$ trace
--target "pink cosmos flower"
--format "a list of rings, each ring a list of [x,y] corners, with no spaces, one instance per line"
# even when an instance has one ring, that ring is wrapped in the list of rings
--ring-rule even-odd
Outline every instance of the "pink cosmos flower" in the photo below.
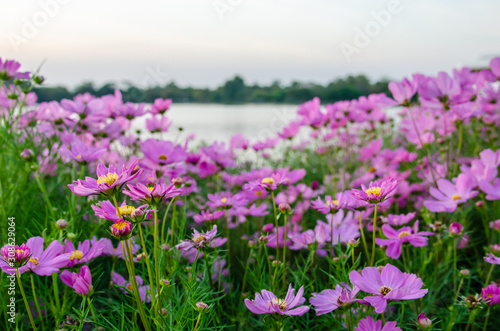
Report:
[[[380,314],[386,310],[388,300],[398,301],[403,300],[411,300],[423,297],[429,291],[426,289],[421,289],[424,282],[414,274],[403,273],[396,267],[388,263],[381,272],[375,267],[368,267],[364,268],[361,274],[354,270],[350,272],[349,277],[353,286],[356,286],[363,291],[374,295],[363,298],[375,308],[376,313]]]
[[[98,179],[87,177],[83,180],[79,179],[72,184],[67,185],[73,193],[84,196],[100,194],[107,196],[111,196],[117,193],[125,183],[134,179],[142,173],[143,169],[135,170],[138,160],[135,160],[129,167],[123,166],[122,171],[119,171],[114,165],[110,165],[108,170],[104,164],[99,164],[96,171]]]
[[[492,184],[489,182],[484,180],[479,182],[479,186],[482,191],[487,194],[485,198],[490,201],[495,200],[500,200],[500,179],[496,178]]]
[[[304,288],[303,285],[295,296],[294,293],[295,291],[290,283],[285,299],[278,299],[272,292],[265,290],[255,294],[255,300],[244,299],[244,301],[247,308],[254,314],[272,314],[276,313],[280,315],[297,316],[301,316],[311,309],[307,306],[296,307],[301,305],[306,301],[303,297]]]
[[[385,201],[393,195],[398,184],[398,180],[392,178],[381,182],[370,182],[368,188],[361,184],[362,190],[350,189],[354,197],[362,201],[377,204]]]
[[[184,251],[188,250],[192,248],[199,248],[208,247],[214,239],[217,234],[217,225],[214,225],[211,231],[199,233],[195,228],[193,231],[192,238],[188,240],[181,240],[181,243],[175,246],[179,250]]]
[[[495,284],[491,284],[484,288],[483,288],[481,292],[481,296],[487,304],[491,305],[500,304],[500,287],[497,287],[499,286]]]
[[[479,192],[473,190],[473,180],[468,176],[464,174],[460,174],[457,178],[455,184],[445,179],[440,179],[437,181],[438,189],[431,187],[430,190],[430,194],[437,200],[425,200],[424,205],[432,212],[454,212],[459,204],[464,202],[476,196]]]
[[[382,320],[375,321],[371,316],[369,316],[365,318],[360,320],[357,327],[354,328],[355,331],[402,331],[401,328],[397,327],[397,322],[393,321],[387,321],[383,327],[382,326]]]
[[[410,81],[405,77],[401,82],[391,82],[387,85],[392,94],[394,99],[401,105],[409,106],[412,97],[416,94],[418,86],[418,82],[416,80]]]
[[[361,148],[360,149],[360,155],[359,160],[364,162],[365,161],[369,160],[379,152],[382,146],[383,142],[381,138],[374,140],[367,143],[367,145]]]
[[[184,148],[179,145],[174,145],[171,141],[166,141],[153,139],[149,139],[141,143],[141,150],[144,154],[145,158],[141,160],[141,166],[147,169],[152,170],[162,170],[164,166],[175,163],[182,162],[186,160],[187,154]]]
[[[66,239],[64,253],[67,253],[67,266],[72,267],[78,264],[87,263],[91,260],[101,255],[105,247],[104,241],[98,241],[91,246],[88,239],[82,242],[78,242],[78,249],[75,249],[74,244],[70,240]]]
[[[150,205],[161,204],[167,199],[179,196],[181,192],[179,189],[175,188],[175,184],[168,185],[157,183],[152,186],[154,187],[149,187],[141,183],[137,183],[136,185],[128,184],[127,186],[128,190],[124,190],[123,193],[129,196],[132,200],[137,201],[141,201],[149,204]]]
[[[366,304],[366,301],[359,299],[353,299],[359,291],[359,288],[355,287],[351,288],[347,283],[341,283],[341,285],[337,284],[334,290],[328,289],[324,290],[320,293],[312,293],[313,297],[309,299],[310,303],[314,306],[316,311],[316,315],[322,315],[333,311],[339,308],[345,308],[349,306],[355,302]]]
[[[172,125],[173,121],[169,120],[166,116],[161,117],[153,116],[152,118],[148,119],[146,119],[146,129],[152,133],[163,132],[167,132],[170,126]]]
[[[486,257],[482,258],[485,259],[483,260],[491,264],[495,264],[500,265],[500,257],[498,257],[491,253],[488,253]]]
[[[20,67],[20,63],[15,61],[16,60],[6,60],[2,61],[1,57],[0,60],[0,80],[19,79],[29,79],[29,73],[27,72],[18,72],[18,71]]]
[[[112,283],[123,288],[122,290],[126,293],[132,293],[133,291],[131,282],[125,280],[125,278],[119,274],[113,271],[112,274]],[[142,302],[149,303],[151,300],[151,294],[148,293],[150,288],[150,285],[143,285],[144,283],[143,279],[139,276],[136,276],[136,280],[140,297]]]
[[[105,200],[105,201],[100,202],[96,205],[91,205],[91,207],[94,211],[95,215],[101,218],[106,219],[112,221],[118,221],[119,219],[117,210],[115,206],[109,201]],[[140,211],[149,212],[144,210],[148,205],[142,205],[136,208],[132,206],[126,205],[125,200],[118,208],[119,212],[122,217],[130,217],[134,211]]]
[[[65,145],[60,149],[61,156],[62,155],[79,163],[86,164],[98,160],[101,155],[107,150],[103,148],[98,148],[90,146],[84,143],[79,140],[74,140],[69,147]]]
[[[169,108],[172,102],[172,99],[166,99],[156,98],[151,108],[150,113],[155,115],[156,114],[162,114],[166,112]]]
[[[383,221],[393,226],[400,226],[405,224],[412,220],[415,216],[416,214],[417,213],[413,212],[412,213],[396,215],[390,214],[386,217],[388,218],[383,219]]]
[[[320,213],[324,214],[328,214],[340,209],[351,209],[356,208],[357,204],[355,199],[350,191],[346,191],[344,192],[336,193],[334,201],[331,196],[325,196],[325,201],[324,203],[320,196],[316,201],[311,201],[312,207],[313,209],[317,209]]]
[[[233,207],[237,208],[238,207],[243,207],[247,205],[248,200],[244,198],[241,194],[238,193],[233,195],[229,192],[222,192],[214,194],[208,194],[208,200],[207,205],[213,208],[219,208],[228,209]]]
[[[82,266],[79,274],[75,273],[65,270],[61,273],[60,277],[63,283],[70,287],[74,289],[76,293],[82,296],[87,296],[93,291],[92,280],[90,269],[86,266]]]
[[[41,237],[32,237],[25,242],[27,243],[20,246],[11,246],[7,245],[1,248],[2,259],[0,259],[0,268],[5,272],[11,274],[15,274],[15,267],[8,265],[11,250],[15,254],[15,260],[25,262],[27,263],[19,268],[19,273],[21,274],[30,270],[41,276],[49,276],[54,272],[58,273],[60,268],[67,266],[70,253],[63,254],[64,246],[56,240],[54,241],[44,250],[43,245],[45,240]]]
[[[122,241],[119,241],[117,246],[115,249],[112,242],[109,238],[102,238],[98,240],[105,244],[102,253],[103,256],[111,256],[120,258],[125,260],[123,250]],[[135,255],[139,250],[141,246],[137,244],[135,244],[132,239],[132,254]],[[91,244],[94,245],[98,242],[97,238],[94,236],[91,240]],[[134,261],[136,261],[136,259],[134,256]]]
[[[225,212],[224,210],[220,210],[212,212],[208,211],[203,211],[199,214],[194,215],[193,218],[196,223],[200,224],[204,222],[208,222],[216,220],[224,216]]]
[[[418,229],[419,221],[417,220],[414,225],[413,229],[408,226],[402,228],[398,230],[396,230],[389,225],[385,224],[382,226],[382,230],[387,239],[382,239],[376,238],[375,242],[379,245],[388,246],[386,252],[387,256],[393,259],[398,259],[401,255],[401,248],[404,243],[408,243],[415,247],[420,247],[427,246],[428,238],[423,236],[433,235],[435,233],[429,232],[419,232]]]

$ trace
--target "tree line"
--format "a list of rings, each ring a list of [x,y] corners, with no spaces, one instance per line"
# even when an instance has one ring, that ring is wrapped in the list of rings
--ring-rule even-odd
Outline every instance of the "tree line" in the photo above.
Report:
[[[140,88],[129,83],[120,88],[124,101],[152,103],[156,98],[172,99],[174,103],[217,103],[232,104],[255,103],[282,103],[295,104],[302,103],[316,96],[328,103],[343,100],[349,100],[373,93],[388,93],[388,80],[381,80],[372,84],[365,75],[358,75],[337,79],[325,85],[313,83],[303,83],[295,81],[287,85],[283,85],[278,80],[267,86],[257,84],[247,85],[242,77],[238,76],[228,80],[222,85],[213,89],[207,88],[181,87],[174,82],[170,82],[164,86],[158,86],[146,88]],[[110,82],[97,88],[93,82],[86,82],[71,90],[63,86],[47,87],[42,87],[35,89],[39,102],[65,99],[72,99],[75,95],[82,94],[87,92],[98,97],[113,93],[118,86]]]

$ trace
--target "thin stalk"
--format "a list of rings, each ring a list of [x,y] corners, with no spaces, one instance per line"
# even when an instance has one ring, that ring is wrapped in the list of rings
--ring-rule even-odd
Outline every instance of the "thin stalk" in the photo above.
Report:
[[[16,268],[16,274],[19,286],[28,314],[30,322],[32,326],[33,330],[37,330],[32,316],[30,308],[28,304],[24,290],[22,284],[20,277],[20,274],[18,268]]]
[[[174,246],[175,234],[176,215],[176,201],[177,197],[174,197],[173,200],[173,213],[171,223],[171,237],[170,246],[172,247]],[[162,224],[162,231],[164,227]]]
[[[400,325],[404,324],[403,323],[404,314],[405,310],[404,307],[405,309],[405,305],[403,301],[402,306],[402,310],[400,320]]]
[[[487,330],[487,326],[490,313],[491,307],[491,305],[488,305],[488,308],[484,324],[483,329],[483,331],[486,331]]]
[[[244,275],[243,280],[241,291],[241,293],[243,293],[245,288],[247,276],[251,258],[253,253],[253,248],[251,248],[250,251],[247,261]]]
[[[364,230],[362,222],[362,213],[363,212],[359,211],[359,223],[362,240],[365,253],[366,257],[367,260],[369,256],[368,249],[365,237]]]
[[[227,250],[228,248],[227,254],[227,256],[228,270],[230,274],[231,265],[230,260],[231,262],[231,248],[230,241],[229,222],[229,217],[227,209],[225,210],[226,222],[226,228],[227,246]]]
[[[56,307],[57,311],[55,315],[56,315],[56,325],[59,321],[60,316],[61,308],[59,297],[60,294],[59,294],[57,282],[57,274],[55,273],[52,274],[54,296],[55,298],[56,303]]]
[[[493,271],[493,269],[495,265],[493,264],[492,264],[486,278],[485,285],[486,286],[488,286],[489,282],[490,279]]]
[[[375,254],[375,250],[376,246],[375,245],[376,229],[376,225],[377,209],[378,204],[375,204],[374,213],[373,225],[372,236],[373,243],[372,244],[372,249],[371,262],[370,266],[374,266]]]
[[[267,245],[265,244],[263,244],[265,253],[268,266],[269,270],[269,275],[271,275],[272,271],[270,259],[268,254]],[[271,287],[273,287],[273,279],[271,279]]]
[[[44,329],[44,325],[42,316],[38,301],[36,294],[35,286],[34,281],[33,273],[30,273],[30,277],[31,281],[32,292],[35,304],[37,310],[38,316],[41,322],[42,328],[43,329]]]
[[[163,241],[165,237],[164,235],[166,219],[167,216],[170,208],[174,200],[175,199],[171,199],[171,200],[168,205],[165,213],[163,219],[162,229],[161,234],[161,240]],[[173,237],[173,232],[172,235]],[[167,241],[169,240],[164,240]]]
[[[273,206],[275,219],[276,233],[276,261],[279,261],[279,233],[277,213],[276,208],[274,195],[274,191],[271,191],[272,199]]]
[[[139,224],[139,231],[141,242],[143,249],[144,254],[145,256],[145,260],[147,268],[150,286],[150,289],[151,293],[155,293],[154,285],[153,282],[153,278],[149,260],[149,257],[146,248],[145,241],[143,235],[142,226],[143,225]],[[154,300],[156,299],[153,299],[153,307],[154,305]]]
[[[202,312],[200,311],[198,316],[197,321],[193,330],[196,331],[199,327],[200,320],[202,315]]]
[[[214,288],[213,284],[211,271],[210,269],[210,265],[208,260],[208,256],[206,254],[205,256],[205,260],[204,258],[205,262],[207,271],[209,280],[209,283],[212,289]]]
[[[93,307],[89,297],[87,297],[87,299],[90,309],[92,317],[94,321],[94,324],[97,324],[97,319],[96,319]]]
[[[55,215],[49,198],[44,184],[43,181],[40,180],[40,172],[38,172],[35,174],[35,178],[38,185],[41,191],[48,208],[51,216],[55,219]]]
[[[160,300],[159,291],[160,286],[159,282],[160,278],[159,273],[159,261],[158,254],[159,250],[158,245],[158,224],[157,209],[156,204],[154,207],[153,205],[154,219],[154,256],[155,264],[156,286],[156,295],[155,316],[158,314],[158,305]]]
[[[287,216],[288,215],[284,214],[284,241],[283,260],[283,276],[282,274],[283,280],[283,285],[286,291],[286,281],[285,277],[286,273],[286,258],[287,240]]]
[[[456,280],[457,262],[457,241],[454,237],[453,239],[453,283],[454,293],[456,293]]]
[[[355,267],[355,254],[354,247],[351,247],[351,252],[352,260],[353,270]]]

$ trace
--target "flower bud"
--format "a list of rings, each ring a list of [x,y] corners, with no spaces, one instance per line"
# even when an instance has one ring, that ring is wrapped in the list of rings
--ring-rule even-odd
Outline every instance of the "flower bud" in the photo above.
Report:
[[[275,260],[272,262],[272,266],[275,267],[277,267],[281,265],[282,263],[281,261]]]
[[[480,208],[483,207],[484,203],[482,200],[476,202],[476,207]]]
[[[459,275],[460,277],[465,278],[469,277],[470,273],[471,272],[467,269],[462,269],[461,271],[460,269]]]
[[[144,220],[144,216],[146,213],[141,209],[135,209],[130,215],[130,216],[134,221],[139,222],[143,221]]]
[[[28,149],[24,149],[20,154],[21,158],[27,161],[30,161],[34,159],[34,152],[32,150]]]
[[[160,281],[162,285],[170,285],[170,281],[166,279],[161,279]]]
[[[251,247],[255,247],[256,246],[256,242],[253,240],[249,240],[248,242],[248,246]]]
[[[358,247],[359,243],[359,241],[355,239],[349,239],[347,243],[348,243],[349,246],[354,247],[352,248]]]
[[[162,244],[161,249],[164,251],[168,251],[170,249],[170,245],[168,244]]]
[[[260,236],[259,238],[259,242],[263,243],[264,244],[268,243],[269,241],[269,240],[268,236]]]
[[[23,243],[20,246],[16,245],[15,246],[11,245],[6,245],[1,248],[0,252],[2,256],[2,259],[11,264],[17,268],[22,266],[26,264],[29,258],[30,258],[31,252],[30,248]]]
[[[290,205],[286,203],[281,203],[283,204],[279,204],[278,209],[282,214],[287,215],[291,213],[291,209]]]
[[[141,253],[136,256],[138,262],[139,260],[139,262],[142,261],[146,257],[144,252],[142,253]]]
[[[161,315],[164,316],[168,314],[168,310],[166,308],[162,308],[160,312]]]
[[[311,187],[313,190],[317,190],[319,186],[319,185],[318,181],[315,181],[311,182]]]
[[[339,257],[335,257],[331,259],[333,260],[332,261],[336,262],[340,260],[340,258]]]
[[[127,239],[131,236],[133,228],[131,223],[127,221],[121,220],[119,220],[112,225],[111,225],[110,229],[112,234],[116,239],[123,240]]]
[[[64,219],[59,219],[58,221],[57,219],[56,225],[60,230],[61,228],[61,230],[66,228],[68,224],[68,222]]]
[[[418,315],[417,322],[419,327],[425,330],[430,328],[432,325],[432,321],[425,316],[425,313],[421,313]]]
[[[41,85],[44,81],[46,79],[42,76],[34,75],[33,78],[34,83],[39,84],[37,85]]]
[[[460,223],[454,222],[449,226],[449,232],[452,236],[456,237],[461,235],[462,233],[463,227]]]
[[[196,306],[200,312],[201,311],[204,310],[209,308],[209,307],[206,303],[200,302],[198,302],[197,301]]]
[[[184,180],[181,178],[173,178],[171,181],[172,185],[173,183],[176,189],[180,188],[184,183]]]
[[[492,252],[492,253],[497,254],[495,253],[500,253],[500,245],[498,244],[494,244],[490,246],[490,248]]]
[[[382,272],[384,268],[384,266],[377,266],[378,271]]]
[[[490,228],[494,229],[495,230],[500,230],[500,220],[497,220],[489,223]]]
[[[66,236],[68,240],[69,239],[71,241],[75,239],[77,238],[75,237],[77,237],[75,233],[70,232],[70,234],[69,232]]]
[[[267,223],[269,224],[265,224],[263,227],[262,231],[265,232],[270,232],[274,229],[274,225],[271,223]]]

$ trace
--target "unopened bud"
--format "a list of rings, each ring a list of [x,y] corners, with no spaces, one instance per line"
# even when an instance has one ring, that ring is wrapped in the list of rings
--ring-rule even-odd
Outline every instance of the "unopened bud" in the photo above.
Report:
[[[421,313],[418,315],[417,322],[419,326],[419,327],[425,330],[429,329],[432,325],[432,321],[426,317],[424,313]]]
[[[205,303],[201,302],[197,302],[196,305],[197,308],[199,308],[197,309],[201,311],[202,310],[208,309],[209,306]]]
[[[262,231],[265,232],[270,232],[274,229],[274,225],[271,223],[267,223],[269,224],[265,224],[263,227]]]
[[[56,226],[60,229],[65,229],[67,227],[68,223],[65,219],[59,219],[58,221],[57,219]]]
[[[354,247],[352,248],[358,247],[359,243],[359,241],[355,239],[349,239],[347,243],[348,243],[349,246]]]
[[[453,236],[460,236],[462,233],[463,227],[460,223],[454,222],[449,226],[449,233]]]
[[[180,188],[184,183],[184,180],[181,178],[175,178],[171,180],[171,182],[176,188]]]
[[[137,258],[137,262],[138,260],[139,262],[143,260],[143,258],[144,260],[146,256],[144,252],[139,254],[138,254],[136,258]]]
[[[500,253],[500,245],[498,244],[494,244],[490,246],[491,251],[494,253]]]
[[[476,207],[480,208],[483,207],[484,203],[482,200],[476,202]]]
[[[268,236],[260,236],[259,239],[260,242],[265,244],[269,242],[269,240]]]
[[[141,222],[143,219],[145,214],[144,210],[140,209],[135,209],[130,215],[130,216],[133,220],[137,222]]]
[[[469,277],[470,273],[471,272],[467,269],[462,269],[461,271],[460,269],[459,276],[464,278]]]
[[[164,251],[168,251],[170,249],[170,245],[168,244],[162,244],[161,249]]]
[[[67,239],[71,240],[69,241],[76,239],[76,234],[71,232],[67,234]]]
[[[282,264],[282,262],[278,260],[274,260],[272,263],[273,267],[276,267]]]
[[[253,240],[249,240],[248,242],[248,246],[251,247],[255,247],[256,246],[256,242]]]
[[[170,281],[166,279],[162,279],[159,281],[163,284],[161,285],[170,285]]]
[[[290,205],[286,203],[281,203],[283,204],[279,204],[278,209],[282,214],[286,215],[291,213],[291,209]]]
[[[21,158],[27,161],[30,161],[34,159],[34,152],[32,150],[28,149],[24,149],[20,154]]]
[[[166,308],[162,308],[160,312],[162,316],[164,316],[168,314],[168,310]]]

